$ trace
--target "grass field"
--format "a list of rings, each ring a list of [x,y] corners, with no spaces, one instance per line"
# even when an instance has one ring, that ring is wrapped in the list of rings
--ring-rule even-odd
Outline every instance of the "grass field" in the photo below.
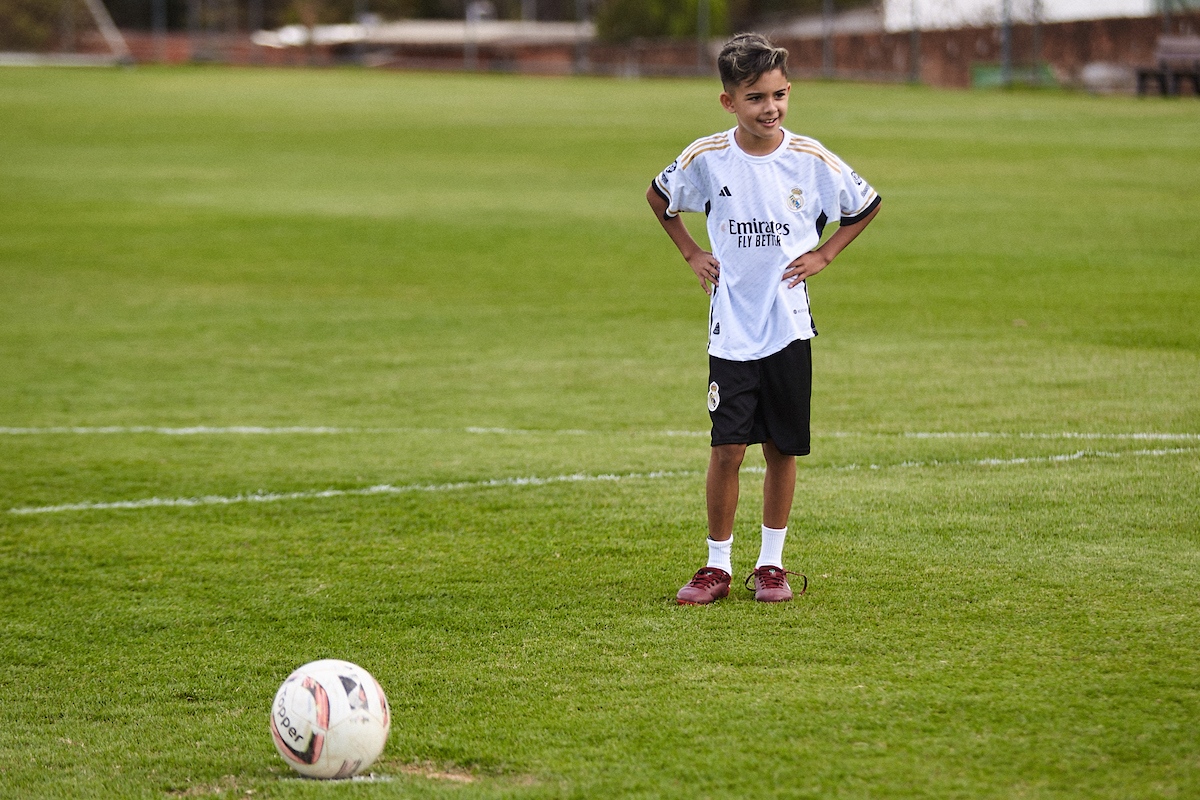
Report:
[[[810,594],[782,606],[757,606],[743,590],[712,607],[678,608],[672,596],[704,558],[705,298],[643,202],[648,181],[692,139],[729,125],[710,83],[211,69],[0,72],[0,797],[825,798],[1200,798],[1200,353],[1200,104],[1039,93],[950,93],[911,87],[797,84],[788,127],[821,139],[879,188],[885,207],[868,232],[810,286],[816,319],[813,455],[802,460],[786,565],[811,577]],[[371,780],[331,784],[296,780],[271,746],[266,717],[276,687],[294,666],[321,657],[349,658],[374,672],[393,701],[393,734]],[[756,553],[761,455],[744,477],[734,570],[749,571]]]

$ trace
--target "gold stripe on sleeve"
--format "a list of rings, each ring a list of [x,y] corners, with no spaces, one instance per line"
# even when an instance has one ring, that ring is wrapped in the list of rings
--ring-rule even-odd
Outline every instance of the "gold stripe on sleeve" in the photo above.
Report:
[[[715,143],[706,147],[698,147],[685,154],[680,161],[680,168],[686,168],[696,157],[705,152],[718,151],[728,149],[729,145],[727,141],[723,143]]]
[[[877,192],[872,187],[872,189],[865,201],[854,211],[843,216],[850,217],[854,217],[864,212],[875,200],[878,196]]]
[[[838,159],[822,147],[816,145],[810,140],[797,140],[792,141],[788,147],[789,151],[799,153],[811,155],[823,161],[840,175],[841,169]]]

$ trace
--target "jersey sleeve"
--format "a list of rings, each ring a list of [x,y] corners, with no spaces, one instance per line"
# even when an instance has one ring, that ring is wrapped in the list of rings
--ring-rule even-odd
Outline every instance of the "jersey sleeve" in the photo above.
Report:
[[[665,214],[669,217],[675,217],[681,212],[698,212],[706,210],[708,198],[699,185],[699,172],[701,168],[695,159],[682,166],[682,156],[664,169],[653,181],[653,188],[668,204]]]
[[[839,191],[840,225],[849,225],[861,221],[880,203],[881,199],[877,192],[846,163],[838,158],[841,169]]]

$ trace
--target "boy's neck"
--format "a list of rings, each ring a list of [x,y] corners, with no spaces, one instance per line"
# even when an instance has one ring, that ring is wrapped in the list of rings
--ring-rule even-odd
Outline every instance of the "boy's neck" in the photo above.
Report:
[[[757,156],[766,156],[774,152],[784,142],[784,135],[781,129],[776,131],[774,137],[766,138],[747,133],[739,124],[734,133],[735,142],[740,149],[748,155]]]

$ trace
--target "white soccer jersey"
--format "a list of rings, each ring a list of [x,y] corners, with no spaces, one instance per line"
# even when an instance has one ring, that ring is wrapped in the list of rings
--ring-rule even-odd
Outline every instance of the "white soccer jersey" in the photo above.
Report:
[[[781,278],[788,264],[816,246],[829,219],[848,225],[863,219],[879,201],[879,195],[843,161],[813,139],[784,131],[783,143],[769,156],[751,156],[735,143],[734,129],[694,141],[652,184],[668,204],[667,215],[674,216],[683,211],[705,212],[712,251],[720,263],[719,285],[713,292],[710,304],[709,354],[736,362],[759,359],[779,351],[793,341],[816,336],[804,282],[790,290]]]

